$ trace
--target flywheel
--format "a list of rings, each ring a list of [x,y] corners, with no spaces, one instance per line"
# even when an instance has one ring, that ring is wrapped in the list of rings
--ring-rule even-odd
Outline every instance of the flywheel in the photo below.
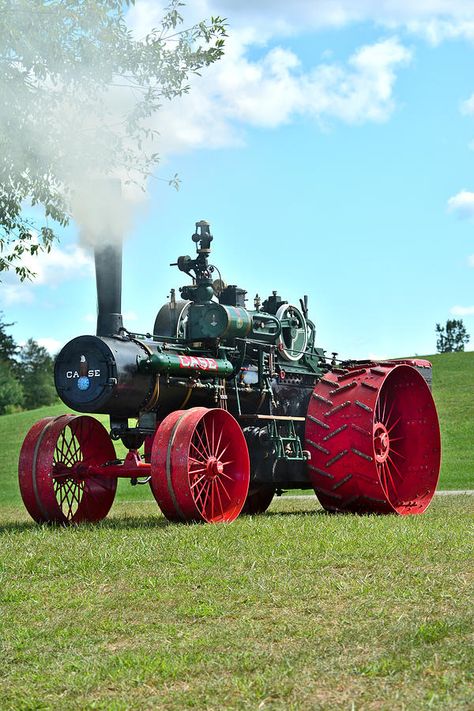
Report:
[[[312,454],[308,466],[308,473],[318,498],[326,510],[343,512],[412,514],[421,513],[427,508],[434,494],[439,476],[441,452],[439,423],[432,395],[422,375],[411,365],[388,363],[381,363],[369,367],[326,373],[316,386],[310,399],[305,430],[306,449]]]

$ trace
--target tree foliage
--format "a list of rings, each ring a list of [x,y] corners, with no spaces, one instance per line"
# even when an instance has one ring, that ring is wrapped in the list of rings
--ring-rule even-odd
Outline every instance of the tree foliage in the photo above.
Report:
[[[12,336],[5,330],[14,324],[5,323],[0,313],[0,415],[15,411],[22,408],[31,409],[54,403],[57,399],[53,375],[54,362],[47,350],[32,339],[28,340],[24,346],[20,347],[16,344]]]
[[[54,361],[45,348],[41,346],[33,339],[29,339],[25,345],[21,348],[18,369],[20,382],[23,388],[24,398],[23,404],[26,409],[31,409],[54,403],[57,399],[53,376]]]
[[[468,343],[470,339],[462,320],[448,319],[445,326],[441,326],[440,324],[436,324],[437,342],[437,350],[439,353],[464,351],[464,347]]]
[[[23,389],[17,377],[17,362],[15,359],[19,349],[12,336],[7,333],[7,329],[12,325],[4,322],[2,314],[0,314],[0,415],[8,413],[20,408],[23,403]]]
[[[225,24],[221,17],[213,17],[184,30],[180,0],[172,0],[164,12],[161,24],[144,37],[136,38],[127,26],[126,13],[133,0],[0,0],[0,271],[14,268],[21,279],[33,275],[21,262],[22,254],[51,249],[55,225],[66,225],[70,218],[70,198],[77,182],[93,175],[126,174],[131,181],[148,176],[160,159],[152,144],[157,135],[148,121],[163,103],[188,91],[188,77],[219,59],[223,53]],[[40,207],[45,217],[32,219],[25,212],[25,204]]]
[[[2,315],[0,312],[0,361],[4,362],[9,366],[14,368],[16,365],[15,357],[18,353],[19,349],[12,336],[5,331],[14,324],[10,323],[5,323]]]
[[[23,401],[23,388],[14,374],[12,369],[7,362],[0,360],[0,415],[7,414],[21,408]]]

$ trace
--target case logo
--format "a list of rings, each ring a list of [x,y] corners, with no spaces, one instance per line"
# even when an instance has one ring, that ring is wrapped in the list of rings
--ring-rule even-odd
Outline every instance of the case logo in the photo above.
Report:
[[[199,370],[208,371],[218,371],[218,365],[216,360],[212,358],[204,357],[199,357],[183,355],[179,355],[180,368],[191,368]]]
[[[79,390],[86,391],[90,386],[90,379],[96,377],[100,377],[101,373],[100,369],[89,369],[85,355],[81,355],[79,369],[77,370],[70,370],[66,371],[66,379],[77,379],[77,386]]]

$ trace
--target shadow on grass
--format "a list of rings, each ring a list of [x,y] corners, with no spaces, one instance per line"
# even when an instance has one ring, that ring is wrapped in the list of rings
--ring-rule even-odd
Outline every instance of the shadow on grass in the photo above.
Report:
[[[4,533],[19,533],[29,532],[43,528],[44,529],[60,531],[89,529],[112,530],[134,530],[161,529],[177,525],[181,526],[208,525],[203,522],[188,522],[170,521],[160,515],[124,515],[107,518],[102,521],[93,523],[85,522],[70,526],[53,523],[37,523],[33,521],[11,521],[0,524],[0,535]],[[243,519],[268,517],[273,518],[296,516],[331,516],[331,513],[321,509],[302,508],[297,510],[280,511],[274,510],[258,514],[239,516]]]
[[[254,514],[254,516],[262,517],[274,517],[297,516],[313,516],[328,515],[329,512],[325,511],[321,509],[305,509],[301,509],[282,511],[276,511],[274,510],[265,512],[261,514]]]
[[[86,522],[77,524],[65,525],[54,523],[37,523],[33,521],[13,521],[0,524],[0,535],[4,533],[22,533],[42,529],[46,529],[52,531],[67,531],[72,529],[76,530],[105,529],[154,529],[165,528],[174,523],[159,516],[126,516],[116,517],[93,523]]]
[[[3,533],[22,533],[26,531],[30,531],[35,529],[39,526],[33,521],[14,521],[0,524],[0,535]]]

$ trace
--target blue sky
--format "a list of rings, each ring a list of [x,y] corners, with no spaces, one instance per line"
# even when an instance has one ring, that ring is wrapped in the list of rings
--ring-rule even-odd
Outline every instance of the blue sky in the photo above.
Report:
[[[186,282],[176,268],[168,266],[180,254],[193,253],[190,238],[196,220],[209,219],[215,237],[213,258],[227,283],[236,283],[248,290],[250,309],[256,292],[265,297],[275,289],[291,303],[308,293],[311,317],[316,323],[318,344],[345,357],[386,357],[432,353],[436,351],[435,323],[461,316],[474,343],[474,97],[474,4],[470,2],[380,2],[340,0],[333,2],[243,2],[201,0],[191,5],[189,19],[218,13],[229,18],[229,41],[225,59],[194,82],[189,97],[166,108],[158,118],[163,163],[156,177],[179,174],[182,186],[177,193],[160,180],[150,180],[147,200],[136,205],[135,220],[124,247],[123,306],[126,327],[141,332],[152,330],[155,314],[171,289]],[[94,276],[89,256],[78,247],[77,230],[71,225],[52,254],[36,262],[37,282],[19,285],[9,276],[0,288],[0,306],[17,342],[32,337],[54,350],[75,335],[94,332],[96,303]],[[130,14],[130,26],[143,35],[159,15],[159,3],[142,0]]]

